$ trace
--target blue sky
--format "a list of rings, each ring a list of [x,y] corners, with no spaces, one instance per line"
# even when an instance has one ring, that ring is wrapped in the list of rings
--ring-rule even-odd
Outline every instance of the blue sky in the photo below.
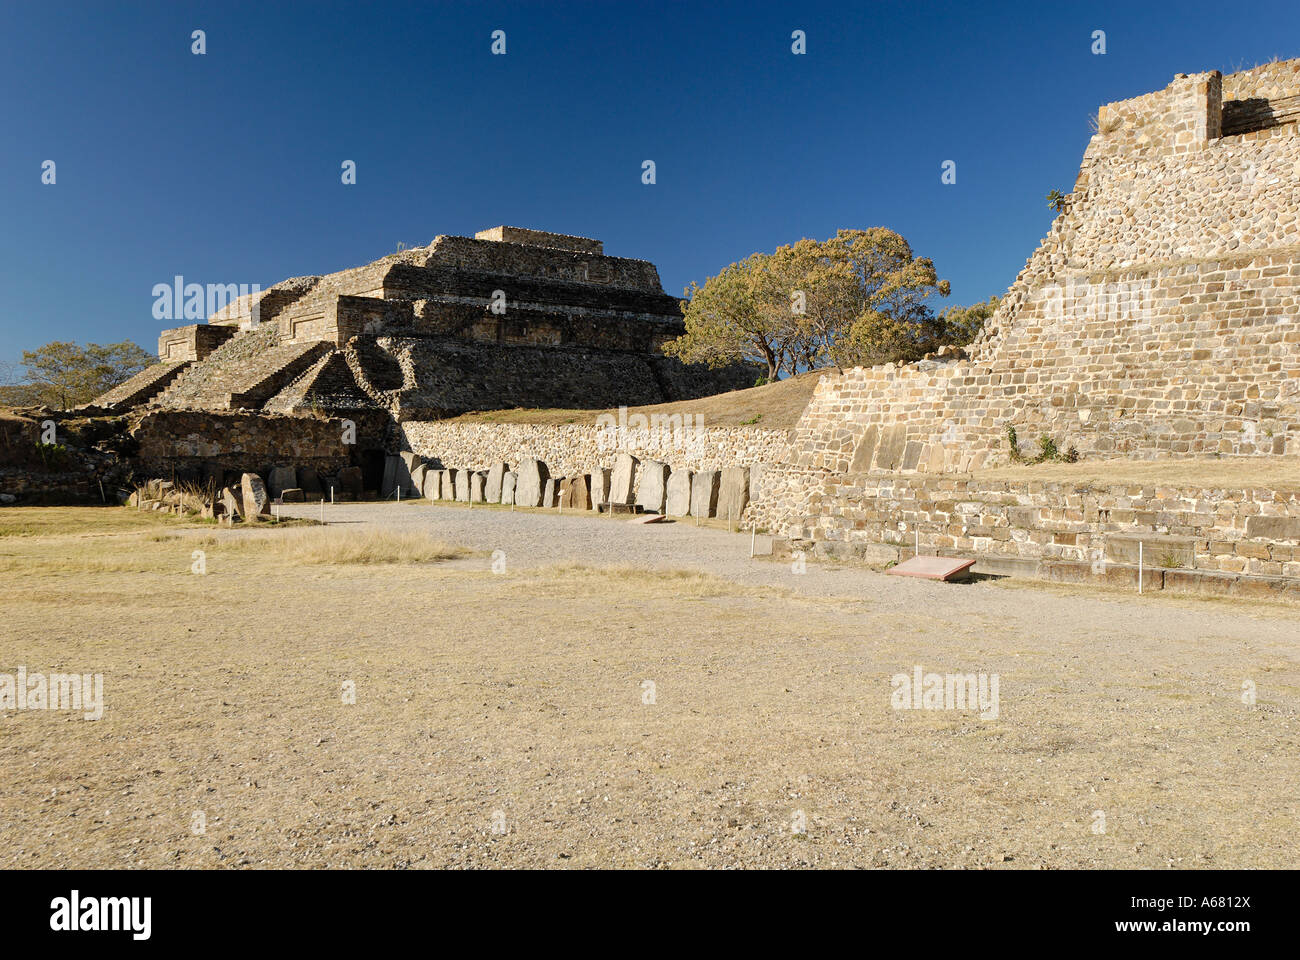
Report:
[[[1044,194],[1071,188],[1096,106],[1164,87],[1177,72],[1244,68],[1272,58],[1300,56],[1300,3],[959,3],[451,3],[22,3],[0,0],[0,361],[53,339],[107,342],[129,337],[152,351],[161,324],[152,317],[152,287],[179,274],[194,283],[261,283],[355,266],[407,245],[504,223],[603,239],[608,253],[654,261],[670,294],[748,254],[844,227],[887,226],[900,232],[952,282],[954,304],[1003,293],[1050,224]],[[507,54],[491,55],[491,32],[506,30]],[[806,31],[807,54],[791,54],[791,32]],[[344,160],[357,162],[356,186],[339,180]],[[190,53],[194,29],[206,31],[206,54]],[[657,184],[641,184],[641,163],[657,164]],[[956,185],[939,180],[944,160],[957,163]],[[45,160],[57,163],[57,184],[40,183]],[[1106,31],[1106,55],[1090,53],[1096,29]]]

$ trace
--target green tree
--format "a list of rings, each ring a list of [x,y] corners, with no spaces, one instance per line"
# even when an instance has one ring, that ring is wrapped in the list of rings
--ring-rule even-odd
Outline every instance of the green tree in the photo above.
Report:
[[[985,323],[996,311],[1000,302],[998,297],[994,296],[983,302],[968,306],[952,306],[941,312],[940,319],[944,326],[943,335],[944,342],[956,346],[964,346],[972,342],[981,331]]]
[[[91,400],[137,373],[154,361],[153,356],[131,341],[102,345],[92,343],[82,347],[70,342],[56,341],[32,351],[24,351],[22,358],[25,376],[23,386],[31,387],[41,403],[65,409]]]
[[[914,359],[935,346],[943,327],[928,306],[929,297],[949,295],[949,283],[938,279],[930,259],[916,257],[903,237],[883,227],[866,230],[842,230],[826,241],[804,239],[768,254],[756,253],[707,280],[702,288],[692,283],[684,302],[686,334],[665,346],[665,352],[689,362],[706,362],[715,367],[737,361],[765,363],[768,379],[834,362],[845,364]]]

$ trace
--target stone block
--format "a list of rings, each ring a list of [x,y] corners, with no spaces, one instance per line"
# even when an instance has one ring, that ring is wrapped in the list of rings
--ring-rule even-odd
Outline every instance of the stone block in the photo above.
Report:
[[[667,464],[653,460],[645,460],[640,465],[637,489],[637,503],[644,511],[663,514],[666,500],[666,490],[669,468]]]
[[[305,502],[306,499],[304,491],[300,488],[288,488],[282,491],[281,498],[282,502],[289,503],[296,503]]]
[[[440,499],[452,502],[455,498],[455,471],[449,468],[440,471],[441,476],[440,485]]]
[[[224,514],[229,517],[243,517],[243,505],[242,496],[231,487],[225,487],[221,492],[221,501],[223,508]]]
[[[1300,517],[1278,517],[1252,516],[1247,518],[1246,525],[1246,535],[1247,539],[1282,540],[1293,541],[1300,540]]]
[[[453,470],[453,477],[455,496],[456,502],[470,502],[471,490],[471,471],[463,469]]]
[[[411,496],[422,496],[426,477],[430,471],[425,463],[419,463],[411,471]]]
[[[438,469],[427,469],[424,474],[423,483],[421,489],[421,493],[424,498],[433,501],[440,500],[442,496],[442,483],[443,471]]]
[[[469,499],[471,503],[485,503],[485,491],[487,472],[474,472],[470,474],[469,480],[470,488]]]
[[[303,490],[305,495],[317,497],[322,493],[322,486],[317,470],[312,467],[300,467],[297,471],[298,486]]]
[[[484,494],[487,503],[501,503],[503,479],[505,474],[508,470],[508,464],[501,462],[497,462],[492,464],[486,474],[486,478]]]
[[[363,474],[361,468],[356,466],[349,466],[341,469],[336,480],[337,486],[336,493],[343,493],[354,499],[359,499],[363,494]]]
[[[244,473],[241,478],[241,493],[243,506],[242,515],[246,520],[253,521],[270,514],[270,496],[260,476],[253,473]]]
[[[747,467],[729,467],[722,469],[716,515],[721,518],[730,518],[739,523],[749,499],[749,472]]]
[[[667,482],[665,512],[670,516],[684,517],[690,513],[691,497],[691,471],[683,467],[675,467],[672,471]]]
[[[546,480],[550,477],[546,464],[534,458],[521,460],[517,472],[517,481],[515,491],[515,503],[520,506],[529,507],[541,507]]]
[[[394,495],[401,480],[402,475],[405,470],[405,466],[400,456],[394,455],[386,455],[384,463],[384,468],[380,490],[380,496],[386,498]]]
[[[591,484],[590,488],[593,508],[598,510],[607,503],[612,471],[608,468],[597,468],[590,476]]]
[[[512,471],[507,473],[503,476],[502,487],[501,503],[505,505],[512,505],[515,501],[515,493],[518,475]]]
[[[566,478],[561,485],[561,502],[565,510],[587,510],[591,509],[590,493],[591,475],[581,474],[574,477]]]
[[[709,470],[696,472],[692,477],[691,486],[690,515],[694,517],[705,519],[716,515],[719,497],[720,476],[718,471]]]
[[[562,478],[548,478],[543,483],[543,494],[541,504],[544,507],[555,507],[558,503],[558,498],[559,484]]]
[[[624,504],[628,504],[633,502],[635,490],[634,483],[638,460],[630,454],[621,453],[616,457],[615,464],[611,473],[610,486],[606,502]]]
[[[271,499],[281,499],[285,489],[297,487],[298,485],[295,468],[291,466],[275,466],[269,471],[267,485]]]

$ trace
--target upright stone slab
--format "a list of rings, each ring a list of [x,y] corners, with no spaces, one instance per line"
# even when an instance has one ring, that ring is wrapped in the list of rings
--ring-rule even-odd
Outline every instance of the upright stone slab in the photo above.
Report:
[[[469,479],[470,487],[470,502],[475,503],[481,503],[485,502],[485,498],[486,472],[472,472]]]
[[[221,493],[221,501],[225,515],[234,518],[243,518],[243,503],[241,495],[235,491],[232,487],[224,487]]]
[[[638,459],[624,452],[617,455],[611,475],[610,486],[607,499],[608,503],[628,504],[633,502],[635,489],[634,482]]]
[[[677,467],[672,470],[667,482],[665,508],[664,512],[670,516],[682,517],[690,514],[691,496],[691,471],[683,467]]]
[[[363,494],[363,473],[360,467],[354,466],[349,466],[340,470],[336,483],[336,493],[345,495],[355,499],[360,499]]]
[[[401,475],[405,468],[400,456],[394,455],[386,455],[384,463],[384,468],[380,491],[380,495],[385,498],[393,496],[398,487]]]
[[[448,468],[441,471],[440,498],[443,500],[451,501],[455,499],[455,470]]]
[[[590,494],[591,475],[581,474],[564,480],[561,491],[561,501],[565,509],[582,510],[587,510],[591,509]]]
[[[241,478],[241,488],[243,507],[243,515],[246,520],[253,521],[270,514],[270,498],[262,479],[257,474],[249,473],[244,473]]]
[[[549,477],[549,471],[545,463],[533,458],[522,460],[517,471],[517,482],[515,492],[515,503],[520,506],[529,507],[541,506],[546,481]]]
[[[666,486],[669,468],[666,464],[653,460],[645,460],[640,464],[637,492],[637,503],[645,512],[663,513],[666,499]]]
[[[267,486],[272,499],[281,499],[285,489],[298,487],[295,467],[290,466],[275,466],[269,471]]]
[[[297,471],[298,486],[303,490],[305,495],[312,499],[318,498],[323,491],[318,473],[314,467],[300,467]]]
[[[591,475],[590,490],[593,509],[599,510],[607,503],[611,477],[611,470],[607,468],[597,468]]]
[[[287,488],[281,492],[281,500],[285,503],[294,503],[305,502],[306,498],[304,491],[300,488]]]
[[[426,476],[429,472],[428,468],[425,464],[421,463],[415,466],[411,472],[411,476],[412,496],[423,496],[423,490]]]
[[[542,503],[542,507],[555,507],[558,503],[558,494],[559,484],[562,478],[549,478],[544,481]]]
[[[441,499],[442,494],[441,490],[443,471],[436,469],[429,469],[425,471],[421,492],[423,497],[429,500],[434,501]]]
[[[454,477],[455,499],[459,502],[469,502],[471,490],[471,471],[463,469],[453,471]]]
[[[502,462],[497,462],[492,464],[486,474],[484,494],[487,503],[500,503],[501,499],[503,479],[505,474],[508,470],[508,465]]]
[[[512,505],[515,501],[515,493],[518,475],[514,472],[508,472],[503,476],[501,503],[507,505]]]
[[[730,517],[738,523],[749,500],[749,467],[727,467],[722,470],[716,516],[723,518]]]
[[[720,476],[718,471],[697,471],[692,478],[691,485],[691,499],[690,512],[692,516],[705,519],[716,515],[718,503]]]

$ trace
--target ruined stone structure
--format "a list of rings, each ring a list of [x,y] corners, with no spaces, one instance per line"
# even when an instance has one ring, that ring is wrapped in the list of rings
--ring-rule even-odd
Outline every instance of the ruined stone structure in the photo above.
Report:
[[[1275,574],[1291,569],[1291,540],[1247,544],[1239,555],[1232,543],[1259,540],[1241,519],[1212,537],[1206,523],[1176,521],[1154,488],[1127,492],[1133,502],[1112,513],[1106,491],[1080,492],[1069,516],[1048,517],[1057,505],[1041,490],[967,489],[964,497],[943,486],[951,476],[1010,461],[1009,426],[1028,449],[1045,436],[1087,458],[1247,457],[1300,454],[1300,63],[1293,59],[1226,76],[1216,72],[1177,76],[1166,89],[1102,107],[1068,203],[972,347],[911,365],[858,368],[822,378],[795,432],[788,461],[768,475],[749,518],[802,542],[910,545],[919,532],[922,549],[1089,563],[1110,563],[1107,539],[1127,535],[1185,537],[1214,569]],[[1292,494],[1265,492],[1241,510],[1267,516],[1297,516],[1300,506]],[[1211,493],[1181,491],[1194,516],[1216,515]]]
[[[470,237],[440,236],[427,247],[395,253],[367,265],[324,276],[294,278],[239,298],[201,323],[161,332],[158,363],[94,402],[114,413],[144,404],[163,410],[262,410],[278,413],[384,410],[398,420],[435,419],[468,411],[520,407],[597,408],[690,399],[752,384],[757,371],[740,366],[718,371],[662,356],[661,345],[684,331],[679,302],[664,293],[655,267],[646,261],[606,256],[601,241],[501,226]]]

